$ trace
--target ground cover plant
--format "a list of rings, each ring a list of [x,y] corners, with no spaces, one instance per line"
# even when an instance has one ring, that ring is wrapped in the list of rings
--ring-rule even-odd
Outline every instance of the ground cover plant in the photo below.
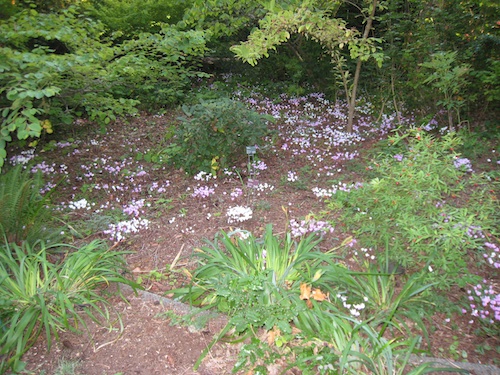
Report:
[[[336,261],[335,249],[326,252],[318,252],[316,248],[321,239],[315,232],[294,241],[289,231],[281,242],[273,233],[271,226],[267,226],[262,239],[257,239],[248,233],[222,233],[221,238],[198,250],[201,265],[192,276],[192,286],[173,292],[192,303],[215,307],[229,315],[230,319],[221,334],[234,329],[234,334],[252,336],[251,343],[241,348],[239,361],[235,365],[234,371],[246,369],[266,373],[266,366],[282,361],[288,369],[297,368],[303,373],[367,373],[376,374],[404,372],[409,356],[401,364],[399,357],[394,352],[411,353],[420,341],[417,337],[404,341],[396,337],[386,340],[384,334],[387,327],[395,328],[407,336],[411,332],[400,315],[415,323],[422,323],[411,307],[425,302],[417,296],[431,286],[419,286],[415,278],[410,279],[399,293],[395,293],[394,274],[371,268],[360,272],[352,272]],[[267,338],[263,344],[257,333],[261,327],[265,330]],[[424,364],[413,370],[414,373],[424,373],[430,365]],[[418,325],[425,331],[424,324]]]
[[[36,152],[11,156],[9,164],[24,164],[26,170],[43,174],[47,188],[59,183],[52,194],[54,215],[66,224],[62,238],[71,241],[98,237],[134,253],[127,255],[130,270],[145,288],[174,297],[172,288],[193,304],[205,304],[229,314],[230,324],[206,343],[214,350],[231,327],[248,339],[233,365],[242,369],[255,362],[255,371],[271,371],[274,366],[293,366],[302,371],[376,373],[407,368],[410,352],[421,349],[452,358],[495,358],[498,330],[497,307],[498,249],[497,216],[498,174],[498,145],[479,137],[488,154],[466,160],[459,153],[464,134],[441,135],[429,126],[411,130],[397,128],[396,114],[385,115],[376,127],[368,105],[358,108],[360,117],[353,134],[343,131],[345,103],[328,101],[323,94],[315,93],[299,97],[264,96],[254,87],[234,89],[238,77],[228,75],[215,86],[232,88],[224,94],[249,105],[255,110],[273,117],[272,133],[264,137],[252,165],[231,165],[224,169],[203,171],[190,176],[172,167],[161,158],[149,158],[175,141],[171,133],[180,113],[132,119],[130,124],[111,126],[108,134],[84,133],[68,140],[58,139],[39,147]],[[90,363],[113,363],[110,373],[123,371],[125,360],[118,358],[119,346],[107,345],[84,360],[82,373],[99,373]],[[450,329],[479,338],[473,344],[446,334]],[[26,362],[48,369],[52,365],[38,361],[29,350]],[[166,359],[159,359],[158,366],[180,369]],[[430,228],[426,237],[411,233],[426,226]],[[192,94],[197,98],[208,94],[202,87]],[[294,259],[302,245],[307,249],[303,257]],[[455,215],[449,225],[442,213]],[[241,150],[240,160],[246,160],[245,150]],[[462,278],[453,273],[454,268],[463,273]]]

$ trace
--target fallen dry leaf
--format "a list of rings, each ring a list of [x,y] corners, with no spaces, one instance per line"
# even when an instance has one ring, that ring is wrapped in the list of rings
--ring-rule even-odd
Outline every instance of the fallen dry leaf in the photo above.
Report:
[[[311,295],[311,286],[305,283],[301,283],[300,288],[300,299],[305,300],[309,300]]]
[[[314,300],[319,301],[323,301],[328,298],[328,294],[323,293],[319,288],[315,288],[312,292],[312,296]]]
[[[274,345],[276,337],[279,336],[279,329],[275,328],[277,327],[272,327],[274,328],[270,330],[266,333],[268,333],[267,337],[267,341],[270,346]]]

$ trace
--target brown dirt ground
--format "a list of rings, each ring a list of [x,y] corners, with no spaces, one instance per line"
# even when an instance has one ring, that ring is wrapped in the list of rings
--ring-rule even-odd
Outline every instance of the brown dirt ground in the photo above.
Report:
[[[122,316],[123,332],[116,323],[111,330],[90,323],[87,334],[62,333],[59,340],[48,354],[43,337],[25,356],[29,370],[36,374],[53,374],[61,360],[78,360],[80,364],[76,374],[97,375],[195,374],[193,366],[199,356],[220,328],[216,323],[197,331],[190,328],[170,325],[170,318],[158,316],[168,308],[157,302],[146,300],[128,293],[125,300],[115,297],[110,297],[114,310]],[[140,182],[145,186],[154,179],[170,180],[169,195],[171,199],[163,205],[155,204],[155,196],[148,199],[153,205],[148,216],[152,223],[149,229],[133,235],[118,245],[120,249],[132,251],[127,260],[133,276],[143,276],[143,284],[148,291],[168,296],[168,291],[185,280],[181,268],[194,269],[193,249],[201,245],[204,238],[212,239],[216,231],[231,229],[225,217],[226,208],[235,204],[226,194],[203,200],[186,198],[186,190],[195,181],[182,173],[167,168],[150,171]],[[269,168],[257,178],[276,186],[274,192],[260,196],[256,194],[246,197],[248,204],[254,206],[254,217],[249,221],[239,226],[259,234],[267,223],[273,223],[277,233],[284,233],[286,218],[283,207],[287,207],[289,217],[299,218],[311,213],[325,210],[324,205],[310,192],[313,186],[327,186],[325,177],[317,178],[312,174],[307,175],[306,188],[281,182],[287,170],[297,170],[307,166],[307,161],[286,155],[269,153],[263,157]],[[70,167],[70,174],[78,173],[77,166],[98,156],[111,155],[116,161],[125,154],[131,155],[135,152],[129,142],[139,142],[143,148],[154,145],[171,121],[169,117],[145,116],[133,119],[128,124],[118,123],[111,126],[107,135],[93,135],[100,145],[90,147],[88,152],[77,155],[65,154],[59,149],[46,152],[46,159],[63,162]],[[445,316],[435,316],[429,324],[435,327],[432,331],[433,356],[450,356],[449,348],[458,337],[458,350],[467,352],[469,362],[494,364],[493,351],[482,354],[476,351],[477,345],[488,343],[494,348],[500,344],[499,339],[478,337],[474,333],[475,326],[468,325],[464,316],[454,316],[455,329],[444,323]],[[219,343],[207,356],[197,374],[229,374],[236,358],[237,348],[234,344]],[[322,246],[329,249],[347,236],[338,232],[326,236]],[[243,186],[239,180],[220,181],[221,188],[229,192],[234,188]],[[70,199],[72,192],[71,183],[62,187],[61,200]],[[112,200],[113,196],[94,191],[96,200]],[[152,271],[160,271],[166,276],[155,280],[146,277]],[[360,150],[367,150],[375,140],[369,140],[356,147]],[[345,180],[355,181],[355,172],[346,170]],[[174,268],[167,271],[165,267],[175,261]],[[168,222],[175,216],[175,223]],[[87,241],[90,237],[76,240]],[[84,141],[88,145],[89,135]],[[242,165],[247,161],[242,157]],[[437,348],[445,348],[442,353]],[[82,215],[84,221],[89,219]]]

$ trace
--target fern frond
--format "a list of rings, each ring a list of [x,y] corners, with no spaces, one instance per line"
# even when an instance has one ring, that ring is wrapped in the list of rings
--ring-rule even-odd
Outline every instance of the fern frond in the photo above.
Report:
[[[40,238],[42,226],[46,224],[44,221],[49,217],[46,207],[46,199],[40,194],[40,190],[43,186],[43,182],[39,174],[34,176],[27,170],[23,170],[21,166],[16,166],[0,176],[0,233],[7,238],[9,242],[19,243],[24,240],[32,241]]]

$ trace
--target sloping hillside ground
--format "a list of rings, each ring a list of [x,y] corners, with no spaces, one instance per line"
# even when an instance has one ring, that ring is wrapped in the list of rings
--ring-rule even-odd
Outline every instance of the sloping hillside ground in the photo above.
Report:
[[[397,126],[395,116],[383,116],[376,125],[368,102],[360,109],[354,134],[343,131],[346,121],[344,104],[328,102],[320,93],[297,98],[280,97],[272,100],[257,94],[236,94],[236,98],[251,104],[252,108],[272,115],[277,120],[271,127],[276,131],[257,152],[258,160],[251,177],[246,174],[248,158],[243,149],[235,170],[231,169],[214,180],[202,175],[192,177],[163,163],[146,162],[144,155],[156,155],[168,142],[165,138],[179,114],[174,111],[159,115],[144,115],[111,125],[105,135],[90,129],[86,123],[75,124],[74,133],[46,144],[36,151],[33,170],[42,170],[48,183],[56,184],[64,177],[52,199],[71,227],[66,234],[78,243],[96,237],[109,239],[110,244],[119,240],[118,248],[131,251],[127,259],[131,274],[150,292],[169,297],[169,290],[188,281],[183,269],[194,270],[196,263],[194,249],[202,245],[204,238],[212,239],[219,230],[244,229],[260,235],[266,224],[273,223],[276,233],[283,233],[292,220],[299,222],[312,212],[321,220],[330,221],[335,230],[325,232],[321,248],[328,251],[350,235],[341,230],[342,224],[328,213],[322,193],[332,188],[333,179],[347,184],[362,182],[364,170],[373,164],[371,149]],[[196,359],[220,328],[216,321],[204,329],[172,325],[172,315],[160,313],[166,309],[161,303],[126,294],[126,300],[110,296],[117,313],[121,314],[124,330],[120,332],[118,323],[111,330],[90,325],[88,335],[62,334],[60,342],[47,354],[43,338],[24,357],[29,369],[38,374],[52,374],[65,361],[80,363],[75,374],[191,374]],[[499,338],[476,336],[479,323],[466,314],[449,317],[438,313],[428,322],[432,345],[432,355],[455,360],[498,365]],[[201,374],[228,374],[236,358],[237,346],[220,342],[208,355],[199,370]],[[254,211],[250,220],[228,224],[227,210],[235,206],[249,206]],[[475,171],[499,168],[496,143],[474,166]],[[449,298],[457,303],[464,298],[465,290],[451,289]],[[498,288],[499,275],[489,273],[489,277]],[[11,162],[18,160],[11,152]],[[249,176],[254,180],[249,188]]]

